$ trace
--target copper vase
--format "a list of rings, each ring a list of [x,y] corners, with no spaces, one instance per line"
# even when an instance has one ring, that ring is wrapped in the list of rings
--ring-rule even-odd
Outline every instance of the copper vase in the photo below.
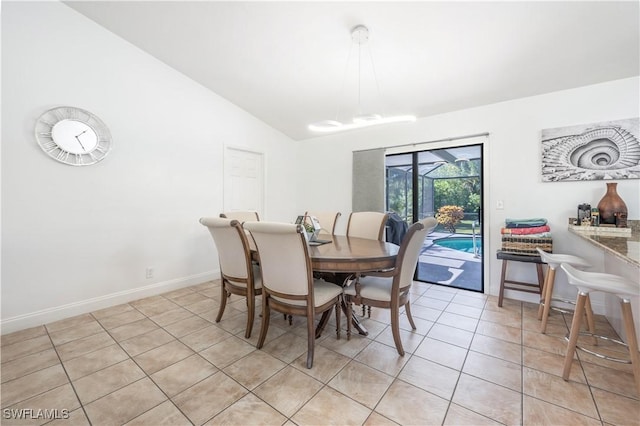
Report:
[[[627,207],[624,201],[620,197],[617,192],[617,183],[607,183],[607,192],[597,205],[600,216],[600,224],[615,224],[615,213],[619,212],[624,213],[626,218],[627,211]]]

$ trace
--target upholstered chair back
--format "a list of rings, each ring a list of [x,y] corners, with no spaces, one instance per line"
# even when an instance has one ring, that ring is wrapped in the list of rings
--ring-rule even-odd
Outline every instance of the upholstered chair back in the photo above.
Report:
[[[249,222],[244,224],[244,228],[249,231],[257,247],[262,274],[263,286],[270,291],[289,295],[304,296],[309,294],[313,283],[311,267],[309,259],[307,242],[301,225],[267,222]]]
[[[339,212],[313,211],[308,211],[304,214],[307,216],[313,216],[317,218],[322,228],[320,232],[322,234],[327,234],[334,235],[336,226],[338,219],[342,214]]]
[[[352,303],[389,309],[391,314],[391,331],[398,354],[404,356],[404,351],[400,334],[400,308],[404,306],[404,312],[412,329],[416,330],[416,325],[412,318],[410,304],[410,289],[420,253],[427,234],[433,231],[437,223],[435,218],[431,217],[413,224],[408,230],[403,239],[399,249],[395,267],[391,270],[377,274],[361,276],[356,284],[345,287],[343,296],[347,307],[347,318],[351,318],[352,312]],[[349,340],[351,333],[351,322],[347,322],[347,335]]]
[[[238,220],[241,224],[245,222],[251,222],[260,221],[259,214],[255,211],[231,211],[229,212],[224,212],[220,214],[220,217],[229,219],[233,219]]]
[[[400,262],[400,273],[398,277],[399,288],[402,289],[411,286],[422,246],[427,235],[433,231],[437,225],[437,220],[433,217],[428,217],[411,226],[404,238],[398,256]]]
[[[384,229],[387,219],[387,214],[378,212],[352,212],[350,215],[347,230],[347,236],[378,240],[383,241]]]
[[[211,217],[200,218],[200,222],[207,227],[213,238],[218,252],[221,272],[230,279],[233,278],[244,279],[248,278],[250,262],[247,261],[247,256],[249,252],[248,242],[241,225],[237,220]]]

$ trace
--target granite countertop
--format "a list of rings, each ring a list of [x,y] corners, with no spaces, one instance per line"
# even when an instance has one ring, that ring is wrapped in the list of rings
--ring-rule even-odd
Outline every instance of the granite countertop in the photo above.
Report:
[[[579,231],[569,228],[569,231],[596,246],[604,249],[608,252],[625,261],[640,268],[640,220],[629,220],[628,223],[632,231],[631,236],[618,236],[591,234],[583,231]]]

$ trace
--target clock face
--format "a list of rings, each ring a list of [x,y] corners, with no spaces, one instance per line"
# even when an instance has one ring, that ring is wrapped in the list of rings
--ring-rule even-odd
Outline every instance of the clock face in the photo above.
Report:
[[[84,166],[94,164],[105,158],[112,146],[111,137],[107,127],[99,118],[87,111],[78,108],[68,107],[58,107],[45,112],[41,115],[36,124],[36,137],[40,146],[47,155],[56,160],[73,166]]]
[[[98,137],[95,131],[88,125],[80,121],[65,119],[57,123],[53,126],[51,134],[52,138],[60,148],[72,154],[83,154],[91,152],[97,147]]]

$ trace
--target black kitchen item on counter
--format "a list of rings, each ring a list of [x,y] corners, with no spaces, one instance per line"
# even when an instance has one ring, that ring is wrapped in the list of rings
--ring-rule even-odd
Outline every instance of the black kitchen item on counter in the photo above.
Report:
[[[577,215],[578,221],[577,225],[583,225],[583,221],[588,220],[590,225],[591,221],[591,208],[590,204],[589,204],[583,203],[585,204],[579,204],[578,206]]]

